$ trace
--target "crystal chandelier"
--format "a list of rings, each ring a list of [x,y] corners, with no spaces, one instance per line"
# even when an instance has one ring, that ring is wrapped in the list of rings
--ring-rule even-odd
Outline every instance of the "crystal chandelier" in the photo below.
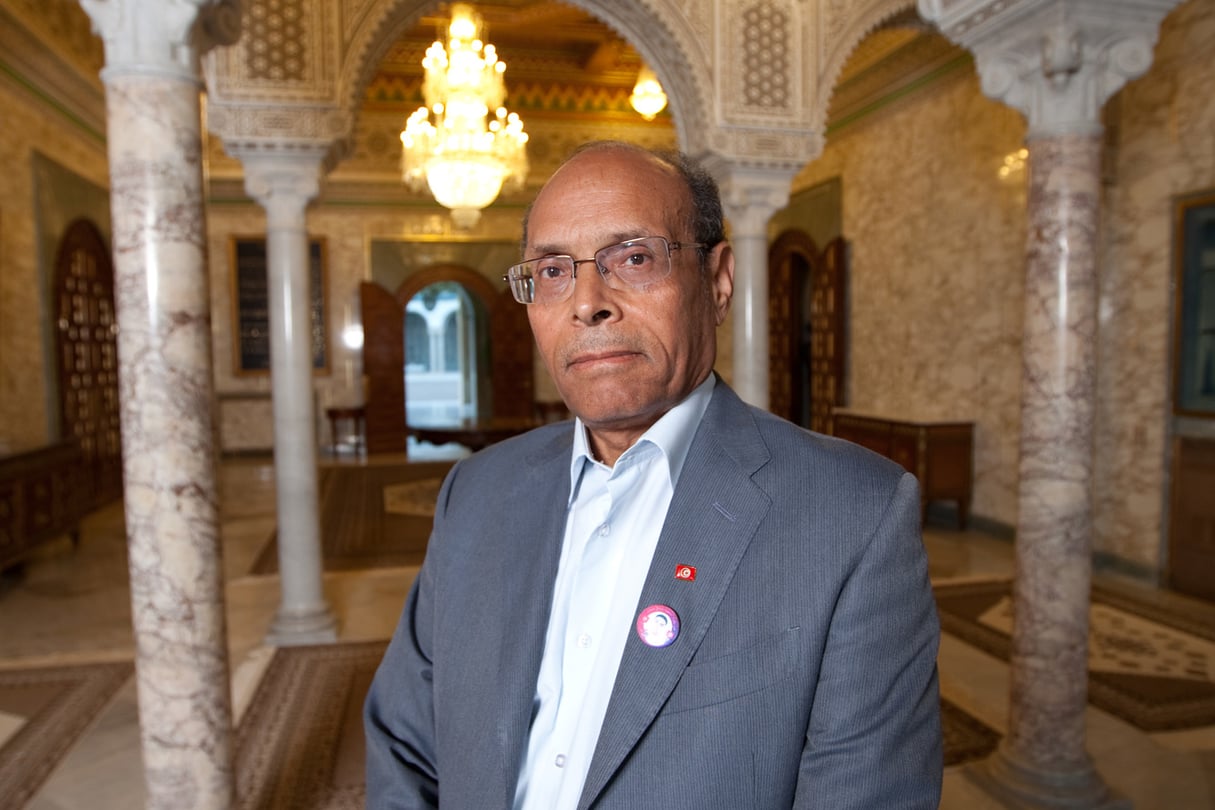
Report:
[[[435,41],[428,49],[422,63],[425,70],[423,94],[426,105],[410,115],[400,136],[403,144],[403,180],[415,191],[427,185],[438,203],[452,210],[453,223],[462,228],[470,228],[478,222],[481,210],[493,202],[503,188],[521,188],[528,170],[526,143],[528,139],[518,115],[505,110],[504,63],[497,58],[495,47],[480,40],[481,19],[468,4],[453,4],[447,44]]]

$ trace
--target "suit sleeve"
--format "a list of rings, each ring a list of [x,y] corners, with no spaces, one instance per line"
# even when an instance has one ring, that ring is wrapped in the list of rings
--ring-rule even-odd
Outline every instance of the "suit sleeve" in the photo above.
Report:
[[[936,660],[940,633],[921,535],[918,487],[913,475],[905,474],[841,591],[833,614],[801,760],[795,808],[910,808],[933,810],[939,805],[943,764],[942,737]]]
[[[442,550],[442,509],[436,508],[435,526],[429,541],[427,558],[409,594],[397,628],[375,675],[364,704],[364,725],[366,741],[366,810],[418,810],[438,807],[439,795],[433,684],[433,635],[437,570],[440,566],[437,552]],[[443,486],[437,503],[445,504],[454,471]]]

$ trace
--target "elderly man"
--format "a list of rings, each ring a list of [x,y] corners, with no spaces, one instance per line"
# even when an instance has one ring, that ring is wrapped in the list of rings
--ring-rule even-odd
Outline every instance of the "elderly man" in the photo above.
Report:
[[[622,143],[596,143],[577,151],[544,186],[524,222],[524,258],[506,277],[528,315],[540,353],[575,420],[500,443],[454,466],[440,493],[428,554],[366,702],[368,807],[477,810],[865,808],[937,808],[942,765],[936,656],[939,634],[920,535],[917,482],[895,465],[858,447],[811,433],[744,404],[714,372],[715,331],[728,315],[735,269],[714,181],[683,156],[656,154]]]

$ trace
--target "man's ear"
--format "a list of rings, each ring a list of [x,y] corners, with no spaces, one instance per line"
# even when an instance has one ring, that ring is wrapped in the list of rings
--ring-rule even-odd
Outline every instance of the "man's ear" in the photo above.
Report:
[[[735,260],[732,248],[728,243],[723,241],[711,251],[707,259],[710,274],[711,288],[714,298],[714,306],[717,326],[723,325],[728,314],[733,292],[733,284]]]

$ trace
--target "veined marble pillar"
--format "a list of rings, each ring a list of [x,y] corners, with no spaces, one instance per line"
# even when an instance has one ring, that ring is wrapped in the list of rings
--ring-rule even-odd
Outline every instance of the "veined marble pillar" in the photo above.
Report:
[[[124,470],[125,500],[141,733],[149,808],[227,809],[232,801],[231,714],[211,404],[213,399],[208,279],[202,186],[198,56],[208,38],[235,37],[238,11],[234,5],[144,0],[84,0],[82,4],[105,40],[106,66],[102,74],[106,88]]]
[[[732,385],[744,401],[767,410],[769,403],[769,337],[768,240],[767,225],[773,214],[787,203],[794,170],[727,167],[717,173],[722,195],[724,211],[730,227],[730,242],[735,255],[733,310],[733,364]]]
[[[984,764],[988,775],[1020,794],[1047,799],[1062,807],[1119,807],[1094,769],[1085,747],[1089,597],[1091,576],[1093,423],[1095,411],[1097,312],[1097,233],[1100,187],[1100,134],[1096,133],[1030,137],[1029,237],[1027,246],[1016,567],[1009,731],[996,754]]]
[[[1097,367],[1097,235],[1100,198],[1101,104],[1127,80],[1146,72],[1160,21],[1177,0],[1049,0],[1009,5],[1003,1],[952,3],[941,0],[920,0],[920,12],[938,23],[946,35],[974,51],[984,92],[1027,114],[1030,173],[1021,410],[1021,443],[1009,729],[996,754],[968,771],[978,782],[1011,806],[1037,808],[1117,808],[1130,806],[1106,786],[1085,750],[1092,539],[1093,432]]]
[[[272,146],[248,152],[236,151],[244,166],[246,191],[267,209],[267,255],[274,440],[281,601],[268,641],[282,646],[330,642],[336,639],[335,618],[324,600],[319,515],[316,426],[313,384],[309,257],[305,212],[308,203],[316,196],[327,147],[275,151]]]

